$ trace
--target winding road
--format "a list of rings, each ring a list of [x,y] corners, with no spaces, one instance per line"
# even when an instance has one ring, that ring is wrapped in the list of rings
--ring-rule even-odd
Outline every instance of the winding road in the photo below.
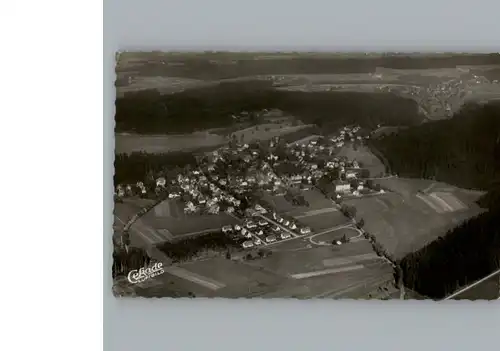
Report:
[[[349,237],[349,242],[351,242],[355,239],[357,239],[363,236],[363,235],[362,231],[355,227],[353,227],[350,223],[349,225],[339,228],[332,230],[330,230],[315,234],[307,238],[311,244],[317,245],[320,246],[331,246],[331,243],[325,242],[318,242],[314,240],[314,238],[320,236],[331,233],[337,231],[341,229],[350,229],[357,232],[358,234],[357,236],[350,238]]]

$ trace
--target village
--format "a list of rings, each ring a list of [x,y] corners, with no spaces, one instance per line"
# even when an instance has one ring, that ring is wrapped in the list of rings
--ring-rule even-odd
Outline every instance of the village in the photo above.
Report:
[[[339,210],[342,200],[372,195],[385,192],[378,184],[373,185],[370,172],[360,161],[338,154],[345,146],[354,149],[363,147],[364,141],[370,138],[370,133],[358,126],[343,126],[335,135],[321,136],[310,136],[288,144],[281,137],[274,137],[269,140],[246,143],[231,140],[227,145],[198,157],[198,167],[185,167],[174,178],[158,177],[148,187],[142,180],[134,184],[118,185],[115,194],[117,201],[132,196],[165,198],[180,204],[186,219],[207,218],[218,216],[236,220],[217,228],[225,234],[240,241],[245,238],[240,247],[247,249],[262,245],[270,245],[281,240],[286,240],[315,232],[304,216],[302,220],[290,212],[307,211],[327,215],[330,207]],[[199,228],[199,233],[215,228]],[[385,174],[375,174],[380,177]]]

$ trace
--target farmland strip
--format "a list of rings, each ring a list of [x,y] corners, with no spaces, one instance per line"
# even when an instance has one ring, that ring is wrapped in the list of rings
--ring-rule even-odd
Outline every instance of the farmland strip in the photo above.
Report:
[[[419,194],[418,194],[415,196],[423,201],[430,207],[435,211],[438,213],[442,213],[443,212],[441,208],[438,207],[428,199],[426,197]]]
[[[217,290],[221,288],[225,287],[225,284],[218,282],[214,280],[194,273],[182,268],[175,266],[164,267],[165,272],[183,279],[190,281],[194,283],[205,287],[212,290]]]
[[[448,203],[439,197],[434,193],[433,193],[429,195],[441,205],[445,212],[453,212],[454,210]]]
[[[292,278],[297,279],[304,279],[318,276],[331,274],[344,272],[362,269],[365,267],[363,265],[353,265],[355,266],[341,267],[343,268],[328,269],[319,271],[303,273],[291,275]]]

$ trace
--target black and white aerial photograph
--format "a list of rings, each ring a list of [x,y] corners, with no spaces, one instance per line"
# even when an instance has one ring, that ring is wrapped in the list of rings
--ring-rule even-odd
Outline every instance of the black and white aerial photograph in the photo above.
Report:
[[[500,53],[416,52],[250,52],[209,51],[193,52],[128,52],[116,53],[115,149],[113,251],[113,293],[116,297],[349,299],[404,300],[500,300]]]

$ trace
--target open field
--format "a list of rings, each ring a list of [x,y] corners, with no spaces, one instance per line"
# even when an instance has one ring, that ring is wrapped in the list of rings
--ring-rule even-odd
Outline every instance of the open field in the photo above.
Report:
[[[333,207],[328,207],[316,210],[311,210],[298,215],[293,216],[297,219],[317,216],[319,215],[330,214],[333,212],[338,212],[338,210],[337,208],[332,206]]]
[[[438,213],[451,212],[466,210],[469,208],[450,192],[433,192],[427,195],[417,194],[417,197],[426,203],[430,207]]]
[[[128,92],[134,92],[144,90],[157,89],[160,93],[169,94],[183,91],[187,89],[209,86],[218,83],[206,82],[201,80],[186,78],[167,77],[157,76],[136,76],[132,74],[128,75],[122,74],[123,78],[117,81],[117,83],[121,83],[116,87],[117,93],[117,97],[121,97]],[[132,77],[129,82],[128,77]]]
[[[311,189],[309,190],[301,191],[301,193],[309,204],[309,206],[295,206],[286,200],[284,196],[274,196],[267,194],[264,195],[264,200],[271,204],[277,213],[289,218],[291,217],[303,224],[310,227],[313,231],[318,232],[340,225],[346,222],[344,215],[336,208],[332,201],[328,199],[316,189]]]
[[[225,225],[233,225],[239,223],[237,219],[227,214],[223,213],[216,215],[185,215],[178,201],[174,200],[166,200],[158,205],[136,222],[131,229],[141,232],[145,236],[149,237],[148,241],[152,244],[157,244],[166,241],[170,241],[191,236],[218,231]]]
[[[198,297],[280,297],[309,298],[316,297],[333,298],[350,297],[367,298],[371,293],[374,298],[386,298],[391,287],[393,280],[393,268],[375,254],[367,241],[352,242],[338,247],[311,244],[306,236],[276,245],[271,256],[261,259],[238,261],[218,257],[166,267],[165,273],[157,277],[151,282],[141,287],[134,287],[136,296],[163,296],[180,297],[192,294]],[[348,229],[337,230],[337,235],[343,235]]]
[[[277,124],[269,123],[255,126],[240,130],[233,133],[239,141],[243,141],[245,143],[249,143],[255,140],[268,140],[274,137],[298,131],[299,130],[311,127],[313,125],[300,125],[294,126],[287,124]]]
[[[389,179],[380,179],[376,180],[376,183],[380,184],[382,188],[389,190],[389,191],[397,193],[405,198],[409,197],[418,192],[422,192],[423,194],[438,193],[453,193],[453,196],[463,203],[473,203],[479,199],[485,192],[459,188],[455,186],[446,183],[425,179],[406,178],[398,177],[394,177]]]
[[[212,133],[208,131],[196,132],[189,134],[165,135],[143,135],[123,133],[115,133],[115,153],[130,153],[134,152],[163,153],[178,151],[183,151],[204,148],[214,148],[223,145],[229,141],[229,137],[224,131],[220,131]],[[290,124],[280,124],[270,123],[258,125],[243,129],[237,130],[232,133],[238,140],[245,143],[249,143],[254,140],[268,140],[274,137],[284,135],[309,128],[313,125],[301,125],[293,126]]]
[[[313,189],[308,190],[300,192],[304,197],[306,201],[310,204],[309,208],[312,210],[317,209],[329,208],[333,206],[333,205],[332,201],[325,197],[320,191],[313,188]]]
[[[337,155],[346,157],[350,160],[357,160],[362,166],[364,168],[368,169],[370,173],[370,176],[374,177],[385,174],[385,167],[381,160],[372,153],[368,147],[364,146],[359,146],[355,151],[353,145],[347,144],[340,149]]]
[[[308,190],[302,190],[300,193],[309,204],[309,206],[296,206],[286,200],[284,195],[277,196],[266,193],[263,196],[263,200],[269,203],[275,210],[279,214],[300,218],[326,213],[336,212],[337,211],[332,201],[328,199],[316,189],[312,189]]]
[[[366,242],[353,243],[342,247],[315,247],[308,250],[289,252],[274,252],[272,256],[262,259],[248,262],[250,265],[264,268],[272,271],[284,276],[289,276],[306,272],[317,271],[327,268],[331,268],[334,266],[327,264],[325,265],[326,260],[330,260],[334,258],[345,258],[367,254],[374,254],[370,244]],[[370,261],[377,258],[371,258],[365,261]],[[363,261],[356,261],[357,264]]]
[[[224,144],[228,141],[224,136],[213,134],[206,132],[197,132],[192,134],[170,135],[147,135],[125,134],[119,133],[115,134],[115,153],[129,153],[141,151],[151,153],[164,153],[176,151],[183,151],[201,148],[216,147]]]
[[[464,220],[483,212],[475,203],[466,203],[455,197],[453,192],[432,192],[426,195],[416,193],[416,182],[410,181],[407,189],[403,189],[404,183],[402,179],[394,179],[400,193],[388,193],[376,197],[348,200],[347,204],[355,206],[357,210],[357,218],[364,218],[366,231],[374,235],[383,246],[398,259],[406,254],[417,250],[441,236],[449,229]],[[432,190],[429,183],[420,185],[420,189],[424,185]],[[385,180],[385,184],[393,179]]]
[[[281,212],[286,212],[286,215],[296,217],[306,217],[320,214],[324,213],[328,213],[335,212],[336,208],[333,202],[325,197],[322,193],[317,190],[313,188],[308,190],[301,190],[300,193],[304,198],[308,202],[309,206],[293,206],[293,208]]]
[[[278,214],[283,214],[298,208],[289,202],[285,199],[284,195],[272,195],[264,192],[263,196],[263,200],[269,203],[274,209]],[[303,207],[303,209],[308,209],[305,207]]]
[[[215,280],[227,286],[243,286],[249,293],[256,288],[267,286],[271,286],[275,284],[279,284],[288,278],[276,274],[267,270],[260,270],[242,262],[238,262],[221,258],[216,258],[214,259],[191,263],[186,264],[181,266],[186,270]]]
[[[342,224],[347,223],[347,221],[345,217],[340,211],[335,212],[306,217],[297,218],[298,221],[303,224],[310,227],[313,231],[317,233]]]
[[[323,297],[334,298],[349,297],[358,291],[358,296],[362,297],[379,286],[391,282],[393,278],[392,268],[379,258],[374,255],[370,245],[366,241],[347,245],[343,247],[325,247],[293,252],[277,252],[272,256],[263,260],[249,262],[249,264],[262,266],[292,278],[288,283],[276,287],[269,292],[258,296],[262,297],[291,297],[300,298]]]
[[[276,251],[268,258],[246,261],[234,261],[221,258],[214,258],[175,266],[165,274],[168,281],[173,280],[166,288],[176,289],[177,293],[181,295],[184,285],[184,295],[188,291],[194,292],[196,296],[217,297],[293,297],[297,298],[326,297],[334,298],[347,297],[355,293],[361,297],[366,297],[369,292],[391,284],[393,271],[390,266],[374,254],[369,243],[365,241],[346,245],[342,247],[320,247],[298,251]]]
[[[124,199],[123,203],[118,203],[118,202],[114,204],[114,226],[115,230],[122,229],[129,220],[143,208],[154,203],[154,200],[142,199],[139,198],[135,199]]]

